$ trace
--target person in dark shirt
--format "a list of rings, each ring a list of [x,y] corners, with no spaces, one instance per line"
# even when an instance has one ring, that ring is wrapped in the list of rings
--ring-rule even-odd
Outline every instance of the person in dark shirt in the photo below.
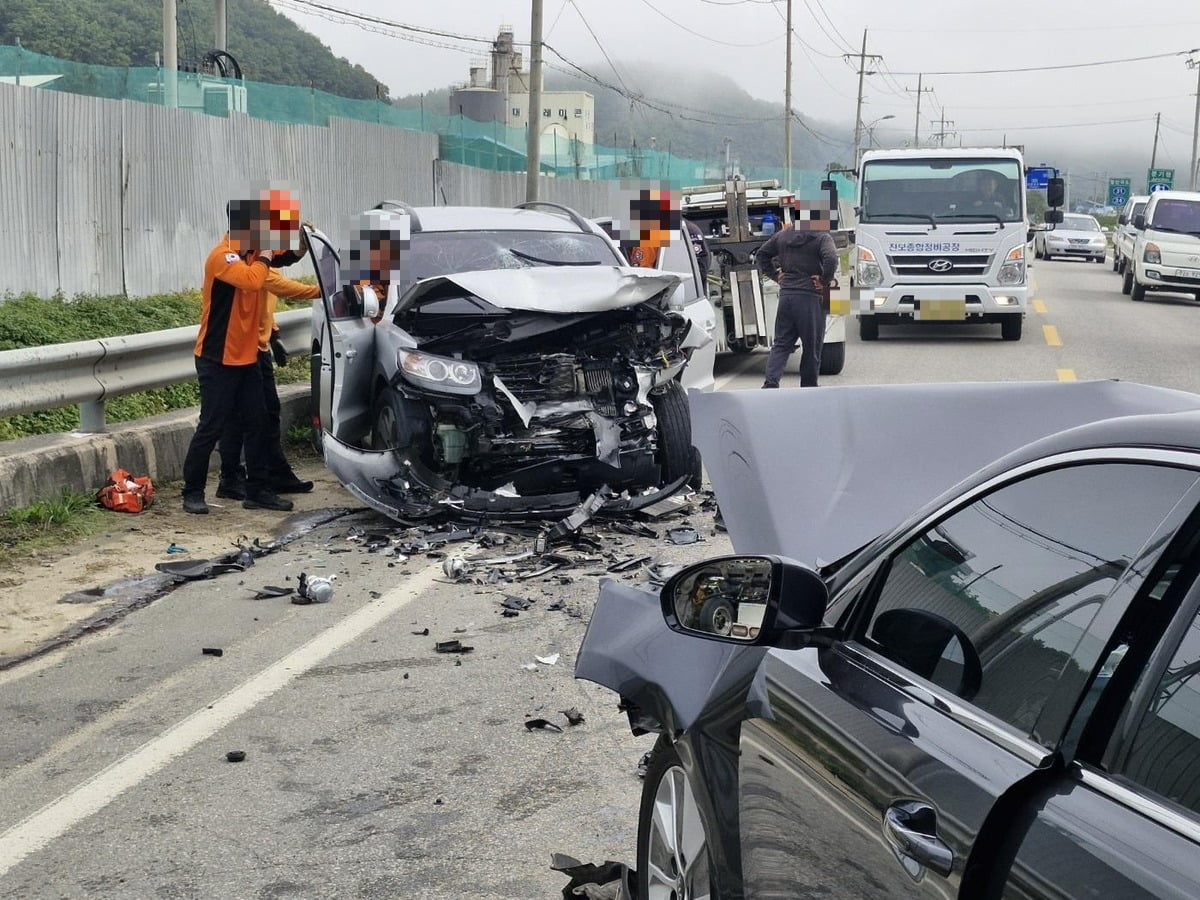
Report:
[[[831,235],[829,210],[818,205],[812,208],[796,206],[794,225],[773,235],[757,250],[756,261],[761,274],[779,283],[780,288],[773,340],[766,367],[763,388],[778,388],[781,377],[798,341],[801,345],[800,387],[817,387],[824,333],[825,313],[821,305],[821,294],[833,281],[838,265],[838,255]]]

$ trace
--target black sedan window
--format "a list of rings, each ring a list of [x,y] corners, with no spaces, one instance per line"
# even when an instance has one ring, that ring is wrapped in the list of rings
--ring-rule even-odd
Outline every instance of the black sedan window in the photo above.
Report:
[[[892,560],[866,632],[870,646],[921,676],[943,686],[1026,734],[1031,734],[1041,712],[1063,678],[1070,676],[1082,686],[1088,673],[1079,671],[1080,646],[1100,606],[1160,523],[1197,478],[1194,472],[1163,467],[1104,464],[1058,469],[1003,487],[947,518],[905,546]],[[1096,657],[1101,648],[1089,646],[1084,656]]]
[[[1148,708],[1143,709],[1139,725],[1121,760],[1113,766],[1113,771],[1163,797],[1195,812],[1200,812],[1200,615],[1192,620],[1166,670],[1157,679],[1157,686],[1150,692]]]

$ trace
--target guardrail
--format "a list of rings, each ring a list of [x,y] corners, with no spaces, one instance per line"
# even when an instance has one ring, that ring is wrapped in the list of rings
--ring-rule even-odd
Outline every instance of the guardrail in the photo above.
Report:
[[[161,331],[21,349],[0,352],[0,417],[79,404],[82,433],[105,433],[105,403],[109,398],[196,379],[193,351],[199,326],[188,326]],[[308,310],[294,310],[276,315],[281,339],[289,354],[307,353],[310,348],[311,314]]]

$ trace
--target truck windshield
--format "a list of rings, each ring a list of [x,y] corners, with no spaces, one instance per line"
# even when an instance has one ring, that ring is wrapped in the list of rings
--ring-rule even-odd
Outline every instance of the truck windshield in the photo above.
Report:
[[[939,159],[871,160],[864,165],[862,173],[860,223],[919,224],[921,220],[951,220],[955,225],[967,222],[1010,222],[1023,220],[1023,180],[1019,161],[1012,159],[956,159]]]

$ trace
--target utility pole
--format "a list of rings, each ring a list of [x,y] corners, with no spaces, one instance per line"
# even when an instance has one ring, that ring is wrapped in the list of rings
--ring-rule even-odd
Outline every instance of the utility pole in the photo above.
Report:
[[[918,75],[918,87],[915,92],[917,96],[916,101],[916,111],[914,131],[914,140],[913,144],[914,148],[920,148],[919,133],[921,99],[923,93],[932,93],[934,88],[922,88],[923,73]],[[906,92],[914,92],[910,89],[905,88]]]
[[[791,190],[792,140],[792,0],[787,0],[786,9],[786,27],[785,38],[786,42],[785,108],[784,137],[784,159],[785,163],[784,186],[785,190]]]
[[[862,48],[859,54],[842,54],[845,59],[857,58],[859,62],[858,69],[858,85],[854,141],[854,157],[852,164],[854,169],[858,169],[862,132],[862,111],[864,80],[864,76],[873,72],[868,73],[866,66],[868,60],[875,61],[881,61],[883,56],[866,53],[867,29],[863,31]]]
[[[1197,87],[1192,149],[1190,172],[1190,191],[1195,191],[1197,182],[1196,174],[1197,160],[1198,137],[1200,137],[1200,61],[1191,55],[1186,61],[1186,65],[1190,68],[1196,69],[1198,78]],[[1193,50],[1189,52],[1196,55],[1199,51]]]
[[[226,0],[215,0],[215,38],[214,49],[224,51],[227,49],[227,31]]]
[[[172,108],[178,107],[178,61],[176,0],[163,0],[163,51],[164,101],[166,106]]]
[[[938,124],[938,130],[934,137],[938,142],[938,147],[944,147],[947,135],[953,133],[946,130],[946,126],[954,124],[953,120],[946,120],[944,113],[944,107],[942,107],[939,120],[931,120],[931,124]]]
[[[528,99],[526,166],[526,201],[536,201],[538,197],[538,180],[540,172],[540,143],[542,91],[542,70],[543,4],[542,0],[532,0],[531,28],[530,75]]]
[[[1150,169],[1154,169],[1156,164],[1157,149],[1160,127],[1161,112],[1156,113],[1156,124],[1152,149],[1152,155],[1150,163]]]

